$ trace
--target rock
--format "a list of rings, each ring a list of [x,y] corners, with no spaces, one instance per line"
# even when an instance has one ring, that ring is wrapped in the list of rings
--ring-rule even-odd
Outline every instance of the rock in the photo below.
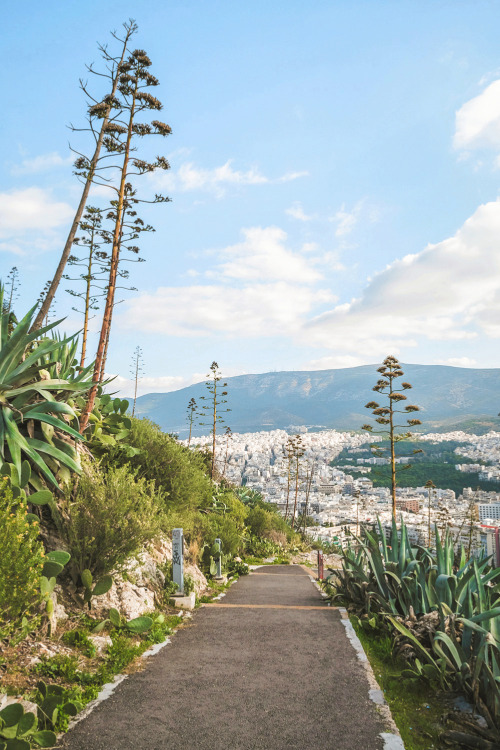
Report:
[[[105,636],[93,635],[89,635],[88,638],[94,645],[96,649],[96,654],[99,655],[103,654],[108,648],[112,646],[113,642],[110,636],[104,635]]]
[[[92,613],[97,616],[106,617],[111,607],[118,609],[127,619],[132,619],[155,609],[155,596],[154,591],[146,587],[115,577],[115,582],[109,592],[92,600]]]
[[[60,592],[62,587],[58,586],[54,592],[52,592],[51,597],[53,604],[53,611],[49,617],[52,633],[53,635],[57,629],[58,623],[69,618],[63,605],[58,602],[57,588]]]
[[[12,704],[19,703],[24,707],[25,712],[32,712],[37,716],[37,710],[38,706],[34,703],[16,696],[8,696],[5,694],[0,694],[0,711],[7,706]]]

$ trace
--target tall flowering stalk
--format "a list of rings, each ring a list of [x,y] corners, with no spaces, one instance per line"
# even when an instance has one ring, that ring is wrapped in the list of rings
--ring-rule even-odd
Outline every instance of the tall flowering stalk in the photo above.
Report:
[[[412,433],[407,430],[408,426],[413,427],[421,424],[421,420],[414,418],[406,419],[406,424],[397,424],[398,415],[406,415],[421,410],[415,405],[407,405],[400,409],[396,408],[408,399],[404,392],[412,388],[411,384],[407,382],[401,382],[401,388],[397,387],[397,380],[404,375],[399,362],[394,356],[388,356],[377,370],[382,376],[372,389],[386,398],[386,405],[380,406],[376,401],[371,401],[364,406],[371,410],[377,424],[381,425],[382,429],[374,430],[373,425],[367,424],[363,425],[362,429],[374,434],[384,435],[389,441],[391,477],[392,514],[395,520],[396,515],[396,494],[397,478],[395,446],[397,442],[412,438]],[[381,453],[380,446],[375,444],[372,448],[379,456]],[[400,432],[402,428],[406,432]],[[400,468],[408,468],[408,465]]]

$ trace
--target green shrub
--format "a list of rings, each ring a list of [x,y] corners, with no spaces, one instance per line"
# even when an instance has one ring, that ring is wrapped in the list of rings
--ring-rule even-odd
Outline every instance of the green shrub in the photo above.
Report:
[[[206,472],[206,468],[203,458],[198,452],[194,452],[182,445],[172,436],[162,432],[158,426],[146,419],[132,419],[132,428],[126,442],[141,452],[130,460],[130,465],[138,470],[138,476],[154,482],[164,493],[166,508],[170,511],[184,511],[210,507],[212,503],[212,483]]]
[[[220,538],[222,543],[222,551],[223,555],[235,556],[242,552],[245,545],[242,526],[231,515],[221,516],[212,513],[208,518],[209,522],[209,526],[206,531],[204,539],[208,546],[204,554],[211,554],[210,550],[214,543],[216,538]]]
[[[228,566],[228,571],[230,575],[234,575],[241,576],[249,574],[249,567],[245,562],[232,560]]]
[[[70,551],[74,579],[87,568],[96,579],[112,570],[117,570],[124,561],[145,544],[159,534],[163,527],[164,516],[162,509],[164,502],[163,493],[155,488],[154,482],[138,478],[135,471],[128,466],[112,468],[105,472],[97,466],[86,463],[83,474],[73,495],[66,493],[61,530]]]
[[[37,540],[39,530],[37,521],[28,523],[26,504],[19,499],[14,499],[5,478],[0,483],[0,631],[6,634],[13,631],[20,623],[23,616],[33,612],[40,601],[40,581],[44,558],[44,549],[42,543]]]

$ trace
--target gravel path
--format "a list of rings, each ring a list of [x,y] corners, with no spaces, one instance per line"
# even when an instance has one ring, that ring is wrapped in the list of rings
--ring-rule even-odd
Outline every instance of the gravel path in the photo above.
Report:
[[[65,736],[60,746],[66,750],[318,750],[382,750],[384,743],[379,734],[386,730],[374,703],[369,699],[366,673],[348,640],[338,611],[327,606],[306,572],[298,566],[266,566],[239,580],[220,601],[195,612],[191,625],[179,631],[162,651],[149,659],[144,670],[132,675],[118,686],[110,698],[102,702]]]

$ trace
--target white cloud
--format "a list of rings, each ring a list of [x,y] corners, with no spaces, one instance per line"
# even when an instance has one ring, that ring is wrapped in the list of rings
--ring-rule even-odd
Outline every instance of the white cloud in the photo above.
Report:
[[[196,166],[193,162],[187,162],[181,165],[177,171],[157,173],[150,178],[159,189],[182,192],[201,191],[214,193],[218,197],[223,197],[228,186],[258,185],[288,182],[307,175],[307,172],[291,172],[274,179],[268,177],[259,172],[258,168],[252,168],[246,171],[235,170],[232,166],[232,160],[228,160],[225,164],[211,169],[207,169]]]
[[[17,174],[38,173],[61,167],[66,167],[72,164],[75,158],[74,154],[63,158],[59,153],[55,152],[41,155],[31,158],[24,159],[20,165],[14,166],[11,170],[13,174]]]
[[[467,150],[478,148],[500,148],[500,80],[495,80],[484,89],[482,93],[465,103],[456,113],[456,125],[453,144],[456,149]]]
[[[346,353],[362,354],[364,358],[383,355],[389,351],[397,355],[401,347],[416,346],[419,338],[435,340],[465,340],[475,338],[481,333],[494,337],[500,337],[500,255],[497,250],[500,233],[500,199],[479,207],[454,236],[434,245],[430,245],[420,253],[406,256],[394,262],[370,281],[361,297],[318,316],[307,325],[304,334],[307,341]]]
[[[147,393],[162,393],[177,390],[199,381],[179,376],[171,376],[149,377],[144,376],[139,379],[138,386],[138,396]],[[132,379],[117,375],[106,373],[105,378],[114,378],[107,388],[109,392],[118,392],[123,395],[129,396],[133,396],[135,384]]]
[[[64,223],[73,216],[74,211],[69,204],[52,200],[49,192],[35,187],[0,193],[0,233],[4,236],[12,233],[29,229],[42,230],[54,229]]]
[[[122,327],[177,336],[196,336],[219,333],[231,337],[263,337],[283,335],[291,336],[301,327],[306,316],[310,315],[315,306],[333,300],[329,292],[283,282],[254,284],[241,288],[230,288],[220,285],[160,288],[155,293],[139,295],[129,303],[126,314],[120,316]]]
[[[68,224],[74,216],[74,209],[67,203],[54,200],[49,192],[35,187],[0,193],[0,237],[2,241],[0,249],[19,255],[23,255],[29,252],[43,252],[52,249],[57,237],[56,231],[62,226]]]
[[[224,249],[221,253],[223,261],[211,275],[244,281],[273,281],[296,282],[302,284],[315,282],[321,278],[320,274],[312,267],[316,260],[308,254],[307,259],[300,254],[289,249],[285,245],[287,234],[281,229],[277,227],[254,227],[243,230],[244,241]],[[307,245],[303,252],[309,253],[310,249]]]
[[[438,364],[459,367],[477,367],[477,363],[474,359],[467,357],[450,357],[452,358],[436,360],[436,364]]]
[[[346,210],[345,204],[343,204],[333,217],[329,219],[338,226],[336,226],[335,235],[338,237],[344,237],[352,232],[359,220],[364,201],[358,201],[350,211]]]
[[[307,215],[304,211],[301,202],[295,201],[290,208],[286,209],[285,213],[295,219],[305,222],[313,220],[315,217],[315,215]]]
[[[309,361],[302,369],[307,370],[316,370],[331,369],[348,368],[362,365],[367,363],[361,356],[347,355],[331,355]]]

